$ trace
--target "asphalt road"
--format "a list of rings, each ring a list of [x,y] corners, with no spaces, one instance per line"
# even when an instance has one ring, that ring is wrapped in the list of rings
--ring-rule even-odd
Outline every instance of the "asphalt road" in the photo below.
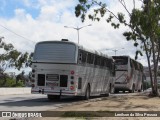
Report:
[[[48,100],[46,95],[36,94],[28,94],[26,95],[12,95],[0,96],[0,111],[40,111],[53,110],[57,108],[62,107],[68,104],[71,104],[79,102],[83,102],[85,101],[81,99],[83,98],[71,97],[62,97],[61,100],[56,100],[52,101]],[[129,95],[129,93],[121,93],[117,94],[112,94],[111,96],[125,95]],[[97,99],[101,99],[101,97],[93,97],[92,96],[91,101]]]
[[[57,108],[60,107],[61,107],[67,104],[70,104],[77,101],[81,100],[82,99],[74,98],[63,98],[60,100],[54,101],[50,101],[48,100],[46,95],[33,94],[29,94],[27,95],[12,95],[0,96],[0,111],[44,111],[52,109],[52,110]]]

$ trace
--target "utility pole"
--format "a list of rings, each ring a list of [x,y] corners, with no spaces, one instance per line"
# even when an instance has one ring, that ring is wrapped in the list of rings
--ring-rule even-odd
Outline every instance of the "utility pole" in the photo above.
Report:
[[[78,45],[79,43],[79,30],[85,27],[92,26],[91,24],[88,25],[80,27],[76,26],[78,27],[73,27],[63,26],[66,28],[71,28],[77,30],[78,38]]]

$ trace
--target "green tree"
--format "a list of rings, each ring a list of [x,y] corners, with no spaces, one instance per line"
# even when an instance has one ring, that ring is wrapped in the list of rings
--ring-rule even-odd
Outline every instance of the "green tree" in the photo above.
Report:
[[[2,80],[4,81],[0,83],[3,84],[0,86],[5,86],[7,78],[7,74],[4,73],[7,68],[14,68],[20,70],[23,66],[26,62],[27,64],[28,58],[28,54],[27,52],[23,53],[18,51],[18,50],[15,49],[13,45],[9,43],[10,44],[6,44],[2,39],[4,38],[1,38],[0,41],[0,51],[1,49],[0,58],[0,80]]]
[[[132,3],[133,1],[133,7],[132,12],[129,12],[126,5],[125,0],[118,0],[125,9],[129,18],[129,20],[127,23],[126,17],[124,13],[119,13],[115,14],[111,11],[110,11],[105,3],[99,2],[95,0],[90,0],[92,1],[86,0],[79,0],[79,4],[75,7],[75,14],[76,16],[81,18],[81,19],[83,23],[86,17],[86,16],[93,21],[97,20],[98,22],[103,17],[105,17],[106,21],[106,22],[111,24],[115,29],[120,27],[120,25],[124,25],[130,29],[131,30],[123,33],[123,34],[126,38],[127,42],[128,41],[134,42],[134,46],[136,47],[140,46],[141,50],[137,50],[135,54],[135,59],[137,59],[139,55],[143,56],[142,51],[146,52],[145,53],[147,58],[150,76],[153,95],[157,96],[158,95],[157,84],[157,69],[160,51],[160,25],[159,27],[160,21],[160,1],[158,0],[138,0],[142,2],[141,3],[142,8],[140,9],[136,8],[135,4],[135,0],[131,1]],[[151,67],[151,59],[153,62],[153,72],[152,74]],[[93,10],[91,14],[87,14],[88,10]],[[116,18],[118,22],[114,22]],[[107,13],[109,17],[106,17]],[[95,9],[90,9],[93,8]]]

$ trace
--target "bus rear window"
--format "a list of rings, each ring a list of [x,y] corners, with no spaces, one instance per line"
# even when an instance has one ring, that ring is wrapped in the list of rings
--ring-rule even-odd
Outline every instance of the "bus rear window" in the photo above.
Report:
[[[115,64],[118,65],[127,65],[128,63],[128,57],[124,56],[112,56],[115,61]]]
[[[128,60],[124,59],[116,59],[115,64],[118,65],[127,65],[128,64]]]
[[[37,43],[35,50],[33,58],[33,61],[40,62],[46,62],[63,63],[76,63],[76,46],[73,44],[67,43],[51,42],[43,42],[38,44]]]

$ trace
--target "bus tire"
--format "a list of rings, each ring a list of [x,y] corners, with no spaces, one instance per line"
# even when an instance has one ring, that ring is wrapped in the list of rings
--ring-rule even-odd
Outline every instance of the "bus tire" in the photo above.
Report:
[[[134,93],[135,91],[135,85],[133,83],[132,90],[131,92]]]
[[[114,94],[115,89],[114,86],[112,86],[111,91],[111,92],[109,93]]]
[[[113,94],[115,90],[114,85],[110,83],[109,89],[109,93],[112,94]]]
[[[142,85],[140,90],[138,90],[138,92],[142,92]]]
[[[85,92],[84,100],[89,100],[90,96],[90,86],[88,85]]]
[[[106,92],[105,97],[109,97],[109,95],[111,94],[107,93]]]
[[[60,95],[47,95],[49,101],[50,100],[59,100],[60,99]]]
[[[119,91],[118,90],[114,90],[114,93],[119,93]]]

